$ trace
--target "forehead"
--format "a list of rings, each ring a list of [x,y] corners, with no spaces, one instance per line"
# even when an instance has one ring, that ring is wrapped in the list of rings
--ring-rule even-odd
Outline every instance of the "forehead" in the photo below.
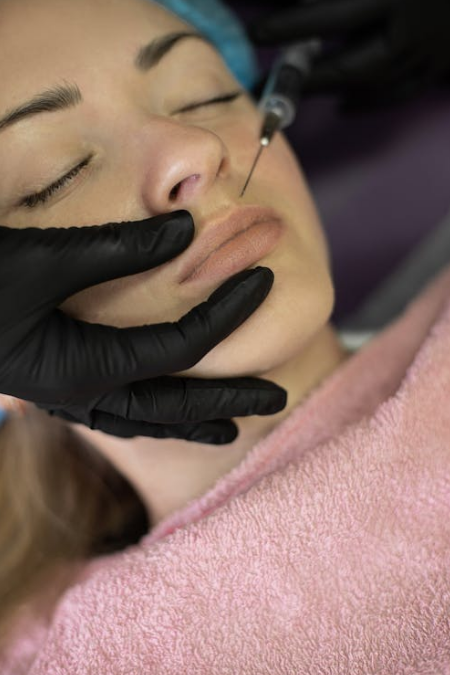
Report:
[[[7,35],[14,22],[22,26],[21,33],[30,36],[38,36],[38,28],[47,27],[46,32],[62,31],[83,26],[90,22],[94,24],[101,23],[107,30],[121,21],[124,29],[141,21],[150,21],[157,27],[163,27],[173,21],[182,23],[178,17],[158,4],[149,0],[0,0],[0,12],[1,24],[0,28],[2,36]]]
[[[92,69],[114,68],[115,62],[132,63],[138,46],[154,38],[176,30],[193,29],[176,16],[149,0],[0,0],[0,81],[2,85],[0,93],[8,92],[8,102],[14,104],[14,97],[20,100],[52,82],[75,78],[80,67],[88,65]]]

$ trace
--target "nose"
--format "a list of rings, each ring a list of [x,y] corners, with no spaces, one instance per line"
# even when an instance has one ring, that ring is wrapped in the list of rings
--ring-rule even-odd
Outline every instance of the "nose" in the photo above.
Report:
[[[155,124],[148,142],[145,159],[146,167],[143,191],[145,204],[150,213],[163,213],[179,209],[189,209],[196,205],[201,198],[206,195],[216,183],[228,175],[230,163],[226,147],[218,135],[208,130],[198,127],[184,125],[162,119],[161,125]]]

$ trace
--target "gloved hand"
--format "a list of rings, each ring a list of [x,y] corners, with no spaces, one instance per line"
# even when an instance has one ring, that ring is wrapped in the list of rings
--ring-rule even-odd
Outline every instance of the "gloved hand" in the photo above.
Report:
[[[184,379],[166,376],[192,366],[247,319],[264,300],[273,284],[273,273],[265,267],[245,271],[228,280],[205,302],[195,308],[178,322],[122,329],[76,321],[57,309],[67,298],[88,287],[116,278],[136,274],[157,266],[179,254],[191,243],[194,233],[192,218],[186,210],[142,221],[81,228],[15,229],[0,227],[0,392],[33,402],[53,414],[122,437],[141,436],[172,437],[217,444],[231,442],[237,436],[237,427],[228,417],[256,414],[271,414],[285,407],[287,393],[275,384],[256,378],[221,380]]]
[[[450,0],[318,0],[312,3],[302,0],[290,2],[291,7],[258,21],[249,31],[252,38],[259,44],[278,44],[313,37],[323,38],[328,48],[322,57],[317,60],[304,93],[340,93],[348,107],[364,109],[407,99],[417,94],[450,72]]]

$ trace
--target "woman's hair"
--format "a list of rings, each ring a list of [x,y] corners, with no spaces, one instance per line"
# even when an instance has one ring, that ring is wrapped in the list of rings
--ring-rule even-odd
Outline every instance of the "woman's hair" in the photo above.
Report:
[[[147,511],[133,487],[99,452],[80,439],[67,424],[29,406],[25,416],[11,415],[0,429],[0,646],[13,627],[14,621],[27,604],[49,605],[69,582],[77,563],[92,557],[120,550],[138,541],[150,528]]]

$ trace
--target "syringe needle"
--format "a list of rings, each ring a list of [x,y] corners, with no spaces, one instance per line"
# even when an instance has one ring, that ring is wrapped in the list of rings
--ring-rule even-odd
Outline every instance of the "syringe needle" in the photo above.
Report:
[[[248,176],[244,186],[240,195],[240,199],[244,194],[250,181],[256,166],[262,152],[265,146],[265,145],[261,143]]]
[[[241,197],[243,196],[251,179],[252,176],[263,149],[268,146],[271,141],[273,136],[280,126],[281,118],[274,111],[270,111],[265,114],[261,131],[259,142],[260,142],[260,146],[240,196]]]

